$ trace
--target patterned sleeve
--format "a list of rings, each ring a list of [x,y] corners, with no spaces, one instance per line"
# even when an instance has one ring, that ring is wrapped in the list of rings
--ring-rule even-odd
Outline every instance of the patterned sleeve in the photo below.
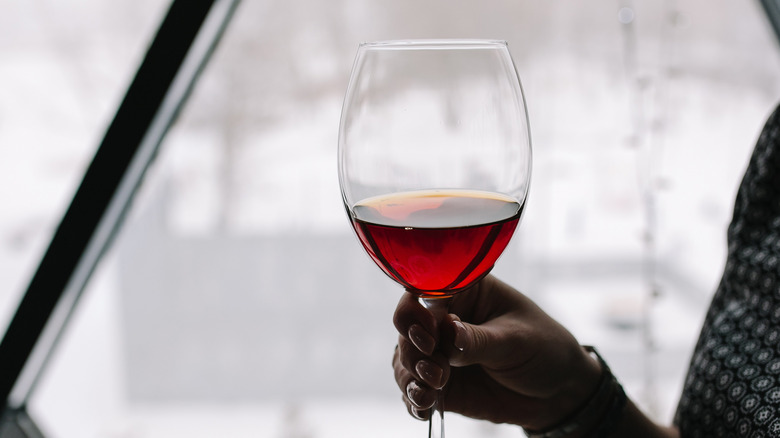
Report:
[[[780,437],[780,144],[780,106],[768,120],[757,142],[736,198],[733,217],[728,230],[728,256],[723,276],[714,296],[693,355],[675,418],[682,437]]]

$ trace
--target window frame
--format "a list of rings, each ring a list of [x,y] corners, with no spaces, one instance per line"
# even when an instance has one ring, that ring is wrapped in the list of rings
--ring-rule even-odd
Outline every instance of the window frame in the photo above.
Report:
[[[26,411],[26,405],[95,268],[118,232],[148,168],[158,154],[162,141],[183,107],[235,13],[240,0],[172,0],[136,73],[43,256],[0,342],[0,424],[0,438],[29,437],[44,437]]]

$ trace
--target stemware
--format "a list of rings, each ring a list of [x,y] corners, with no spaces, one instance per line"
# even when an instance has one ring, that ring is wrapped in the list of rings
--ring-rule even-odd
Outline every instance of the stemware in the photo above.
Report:
[[[447,314],[450,298],[487,275],[511,239],[525,208],[531,173],[531,148],[528,120],[523,90],[506,42],[490,40],[402,40],[359,44],[343,105],[339,130],[338,153],[339,181],[344,205],[354,230],[365,251],[388,276],[413,294],[440,320]],[[439,398],[430,415],[429,437],[444,437],[443,407]]]

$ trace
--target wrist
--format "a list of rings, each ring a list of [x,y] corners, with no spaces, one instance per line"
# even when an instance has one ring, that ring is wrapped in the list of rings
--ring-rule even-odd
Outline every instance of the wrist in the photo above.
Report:
[[[524,429],[529,438],[552,438],[607,437],[621,416],[626,403],[626,396],[621,385],[617,381],[606,363],[593,347],[584,347],[588,354],[590,362],[589,366],[597,365],[599,375],[596,386],[578,407],[553,426],[540,430]]]
[[[540,397],[538,407],[532,412],[527,412],[527,420],[520,425],[527,430],[534,431],[542,431],[551,430],[563,424],[586,406],[596,392],[603,377],[603,372],[600,362],[590,353],[589,349],[574,343],[574,348],[556,358],[557,365],[552,373],[557,378],[546,383],[552,386],[544,396]]]

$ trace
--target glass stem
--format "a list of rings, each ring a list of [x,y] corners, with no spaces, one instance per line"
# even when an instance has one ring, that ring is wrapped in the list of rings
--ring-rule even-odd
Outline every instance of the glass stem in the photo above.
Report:
[[[438,391],[436,401],[431,409],[429,423],[429,438],[444,438],[444,408],[442,404],[442,400],[441,391]],[[440,323],[445,319],[449,312],[449,307],[451,300],[451,296],[436,298],[420,298],[420,302],[432,313],[436,320]]]

